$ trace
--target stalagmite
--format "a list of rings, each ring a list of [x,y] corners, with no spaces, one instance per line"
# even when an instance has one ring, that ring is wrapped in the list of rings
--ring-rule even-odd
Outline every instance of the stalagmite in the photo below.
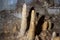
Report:
[[[50,40],[51,39],[51,35],[49,31],[48,30],[48,20],[44,21],[44,22],[42,26],[42,30],[39,36],[40,36],[42,40]]]
[[[51,40],[60,40],[60,37],[56,35],[56,32],[54,32],[53,31]]]
[[[49,16],[47,16],[46,15],[45,20],[47,20],[47,24],[49,32],[51,30],[52,24],[51,20]]]
[[[54,32],[53,31],[51,40],[53,40],[56,36],[56,32]]]
[[[49,26],[48,30],[51,30],[51,23],[52,25],[50,18],[48,21]]]
[[[49,22],[45,21],[42,26],[42,31],[47,31],[48,23]]]
[[[19,37],[23,36],[25,33],[25,32],[27,25],[27,17],[26,8],[26,4],[24,4],[22,10],[22,15],[21,26],[19,34]]]
[[[47,21],[45,21],[42,26],[42,33],[41,31],[40,36],[42,40],[47,40],[45,39],[47,35],[47,33],[46,35],[47,29]]]
[[[30,26],[27,36],[28,40],[33,40],[34,38],[35,32],[34,34],[35,30],[35,17],[36,15],[35,10],[32,10],[31,17]]]

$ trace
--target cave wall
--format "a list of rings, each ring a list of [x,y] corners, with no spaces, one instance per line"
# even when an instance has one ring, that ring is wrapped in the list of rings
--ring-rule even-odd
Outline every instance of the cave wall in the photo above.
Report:
[[[12,8],[12,10],[16,8],[16,6],[17,0],[0,0],[0,10],[11,10]]]

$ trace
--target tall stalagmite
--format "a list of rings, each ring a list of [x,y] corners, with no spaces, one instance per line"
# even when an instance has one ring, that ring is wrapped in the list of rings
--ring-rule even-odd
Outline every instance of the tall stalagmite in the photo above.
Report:
[[[27,25],[27,17],[26,8],[26,4],[24,4],[22,10],[22,18],[21,23],[20,34],[19,32],[20,36],[21,38],[25,33],[25,32]]]
[[[34,34],[35,30],[35,19],[36,15],[35,10],[32,10],[31,15],[30,27],[27,35],[28,39],[29,40],[33,40],[34,38],[35,32]]]

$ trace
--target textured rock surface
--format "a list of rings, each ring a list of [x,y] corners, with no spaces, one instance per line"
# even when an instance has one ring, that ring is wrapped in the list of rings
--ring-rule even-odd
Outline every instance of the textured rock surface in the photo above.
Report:
[[[4,11],[0,13],[0,40],[15,40],[15,39],[17,35],[18,30],[19,32],[20,27],[20,23],[21,19],[17,18],[9,13],[5,11]]]
[[[20,20],[21,16],[18,16],[20,14],[16,13],[15,15],[14,13],[13,14],[7,11],[2,11],[2,12],[0,12],[0,40],[17,40],[17,37],[16,36],[17,36],[20,28],[20,22],[21,22],[21,19]],[[34,6],[37,13],[38,12],[39,13],[39,18],[38,19],[43,15],[48,16],[48,17],[51,17],[51,20],[54,25],[53,25],[53,29],[51,31],[53,32],[53,31],[55,31],[60,34],[60,13],[57,14],[57,13],[56,14],[50,14],[45,10],[45,8],[42,8],[42,6],[40,5],[39,1],[38,3],[32,3],[32,4],[28,5],[28,7],[27,7],[27,14],[32,6]],[[20,11],[21,12],[22,9],[22,6],[20,5],[21,8],[18,8],[18,11]],[[39,37],[38,35],[36,36],[36,40],[40,40],[38,39]],[[25,38],[25,36],[23,38]],[[47,13],[48,13],[48,14]],[[21,14],[20,15],[21,15]],[[17,16],[17,17],[16,17]],[[20,18],[19,18],[20,17]]]

